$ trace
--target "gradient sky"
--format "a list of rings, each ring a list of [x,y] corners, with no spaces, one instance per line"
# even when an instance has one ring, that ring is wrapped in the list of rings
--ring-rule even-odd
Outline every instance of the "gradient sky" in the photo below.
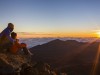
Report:
[[[98,0],[0,0],[0,31],[2,31],[7,25],[7,23],[12,22],[15,26],[15,32],[25,32],[32,33],[29,35],[34,35],[34,34],[38,35],[38,36],[43,34],[45,36],[50,35],[55,36],[60,34],[62,36],[94,36],[92,35],[95,31],[96,30],[100,30],[100,1]]]

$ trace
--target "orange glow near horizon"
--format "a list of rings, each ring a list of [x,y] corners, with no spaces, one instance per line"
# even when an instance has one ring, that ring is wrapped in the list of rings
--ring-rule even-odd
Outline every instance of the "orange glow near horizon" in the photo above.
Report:
[[[99,34],[89,33],[84,33],[78,32],[76,33],[18,33],[18,37],[21,38],[35,38],[40,37],[38,38],[44,37],[99,37],[100,36],[100,33],[99,36],[97,35]]]

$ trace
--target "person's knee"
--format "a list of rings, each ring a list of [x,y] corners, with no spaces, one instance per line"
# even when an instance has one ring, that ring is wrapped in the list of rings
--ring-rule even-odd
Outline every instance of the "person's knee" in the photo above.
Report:
[[[23,47],[27,47],[28,46],[24,43],[21,43],[22,48]]]

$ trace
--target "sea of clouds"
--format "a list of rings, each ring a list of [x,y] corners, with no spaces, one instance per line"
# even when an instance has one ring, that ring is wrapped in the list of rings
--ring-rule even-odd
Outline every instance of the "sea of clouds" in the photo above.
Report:
[[[87,42],[92,41],[98,38],[20,38],[19,41],[20,39],[20,43],[26,43],[28,47],[29,48],[34,47],[34,46],[43,44],[56,39],[59,39],[64,41],[69,40],[75,40],[79,42]],[[97,42],[100,42],[100,39],[98,39]]]

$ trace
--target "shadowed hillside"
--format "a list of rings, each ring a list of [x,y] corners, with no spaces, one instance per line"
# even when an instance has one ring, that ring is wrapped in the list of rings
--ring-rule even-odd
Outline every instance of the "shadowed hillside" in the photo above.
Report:
[[[42,45],[39,45],[32,48],[30,50],[34,53],[33,60],[38,61],[44,61],[52,65],[52,67],[57,68],[58,71],[67,72],[68,75],[98,75],[100,74],[99,71],[100,67],[99,58],[99,42],[84,42],[86,43],[76,41],[74,40],[70,40],[64,41],[57,39],[52,41],[51,41]],[[95,69],[96,67],[96,71]]]

